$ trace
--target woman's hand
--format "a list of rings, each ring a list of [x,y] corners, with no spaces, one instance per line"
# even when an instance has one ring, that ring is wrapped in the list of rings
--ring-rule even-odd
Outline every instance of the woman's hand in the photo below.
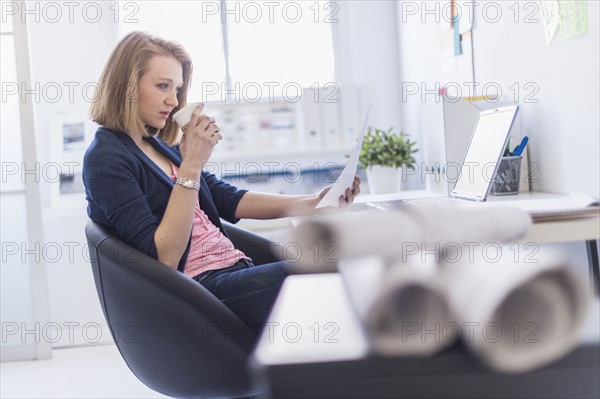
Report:
[[[223,138],[219,131],[219,126],[215,123],[215,119],[206,115],[202,115],[204,104],[199,104],[194,110],[189,122],[182,127],[183,134],[180,146],[183,161],[194,169],[200,171],[209,159],[216,144]]]
[[[360,186],[361,182],[359,177],[356,175],[354,178],[352,189],[346,189],[345,194],[339,197],[339,202],[340,208],[346,208],[353,203],[354,199],[360,192]],[[323,199],[327,192],[331,189],[332,185],[330,185],[321,190],[318,195],[318,200],[315,205],[319,203]]]
[[[316,207],[325,195],[332,187],[328,186],[315,195],[287,195],[271,194],[249,191],[241,199],[237,207],[235,214],[236,218],[267,219],[271,219],[294,216],[308,216],[317,213],[325,213],[339,210],[338,208],[328,207],[321,208],[317,210]],[[346,208],[353,202],[355,197],[360,193],[360,179],[355,175],[352,189],[348,189],[343,196],[340,197],[340,208]]]

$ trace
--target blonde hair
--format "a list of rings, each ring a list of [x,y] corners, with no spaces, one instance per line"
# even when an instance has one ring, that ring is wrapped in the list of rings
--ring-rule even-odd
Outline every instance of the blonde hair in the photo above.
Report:
[[[104,127],[130,133],[138,131],[146,136],[150,134],[141,118],[138,105],[139,95],[139,82],[142,76],[146,72],[150,59],[154,56],[171,56],[182,64],[183,85],[177,95],[179,105],[172,111],[175,113],[187,104],[187,95],[192,75],[192,61],[185,49],[179,43],[158,38],[144,32],[131,32],[122,38],[113,51],[104,67],[97,86],[96,97],[90,108],[90,115],[93,121]],[[165,127],[158,132],[158,137],[169,145],[175,144],[179,137],[179,127],[170,117],[166,123]]]

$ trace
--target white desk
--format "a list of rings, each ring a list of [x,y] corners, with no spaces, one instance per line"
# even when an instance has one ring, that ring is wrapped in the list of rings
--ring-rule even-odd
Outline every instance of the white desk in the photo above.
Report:
[[[354,360],[364,357],[368,350],[368,344],[346,294],[341,275],[333,273],[291,276],[286,279],[276,303],[271,313],[269,321],[260,339],[262,344],[258,346],[255,354],[258,361],[265,364],[272,363],[284,364],[291,363],[310,363],[314,362]]]
[[[259,386],[273,397],[282,398],[332,397],[357,398],[387,397],[392,398],[409,397],[436,398],[447,397],[497,398],[504,397],[555,397],[560,398],[583,397],[598,397],[600,393],[600,382],[597,377],[600,372],[599,321],[599,305],[597,301],[590,311],[590,319],[581,337],[581,346],[569,355],[551,365],[529,373],[513,375],[501,374],[490,371],[462,346],[457,345],[429,358],[380,358],[369,353],[369,345],[352,310],[339,274],[324,274],[291,276],[287,278],[269,320],[272,330],[263,332],[253,356],[252,363]]]
[[[565,220],[549,222],[538,222],[533,224],[527,236],[519,240],[523,242],[550,243],[576,241],[581,241],[596,240],[600,239],[600,217],[589,217],[587,218],[576,218],[569,220]],[[374,195],[359,195],[356,199],[355,204],[364,204],[374,202],[378,202],[400,200],[406,200],[433,197],[441,197],[444,195],[424,190],[414,190],[390,194]],[[505,203],[509,204],[514,201],[533,200],[559,199],[567,197],[565,195],[535,192],[524,192],[517,195],[499,196],[488,195],[488,202],[493,204],[498,203]]]
[[[520,240],[521,243],[535,243],[539,244],[565,242],[584,241],[586,245],[590,278],[594,290],[597,295],[600,290],[600,264],[598,252],[598,241],[600,237],[600,216],[591,217],[575,217],[558,221],[534,222],[527,235]],[[443,195],[424,190],[414,190],[391,194],[358,196],[355,202],[359,206],[367,203],[437,197],[443,197]],[[559,200],[567,198],[568,196],[558,194],[534,192],[522,192],[517,195],[499,196],[488,195],[488,201],[491,205],[504,203],[509,204],[514,201]]]

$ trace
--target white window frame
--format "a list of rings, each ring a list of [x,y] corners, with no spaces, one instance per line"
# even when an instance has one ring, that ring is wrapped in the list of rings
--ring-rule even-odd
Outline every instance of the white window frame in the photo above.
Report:
[[[30,269],[30,282],[33,322],[41,331],[49,322],[48,291],[46,265],[42,257],[30,257],[28,262]],[[26,178],[24,183],[25,204],[27,212],[27,248],[35,248],[37,244],[44,242],[40,188],[40,184],[33,178]],[[12,15],[13,31],[2,32],[3,36],[13,35],[15,45],[15,58],[17,69],[17,81],[26,82],[27,86],[31,86],[30,60],[29,55],[27,25],[16,13]],[[36,165],[38,161],[37,156],[33,103],[29,101],[19,101],[19,114],[21,131],[19,133],[22,143],[22,160],[25,165]],[[32,345],[25,344],[17,346],[3,347],[0,358],[2,362],[9,361],[43,359],[52,358],[52,347],[50,342],[37,335]],[[24,1],[19,1],[19,7],[24,7]],[[26,326],[29,330],[36,326]]]

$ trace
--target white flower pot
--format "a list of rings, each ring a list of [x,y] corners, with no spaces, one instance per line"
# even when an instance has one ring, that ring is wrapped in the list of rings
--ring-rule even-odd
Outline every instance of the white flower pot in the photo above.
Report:
[[[373,165],[366,169],[367,180],[370,194],[381,194],[398,192],[401,190],[402,180],[403,168],[386,167],[377,165]]]

